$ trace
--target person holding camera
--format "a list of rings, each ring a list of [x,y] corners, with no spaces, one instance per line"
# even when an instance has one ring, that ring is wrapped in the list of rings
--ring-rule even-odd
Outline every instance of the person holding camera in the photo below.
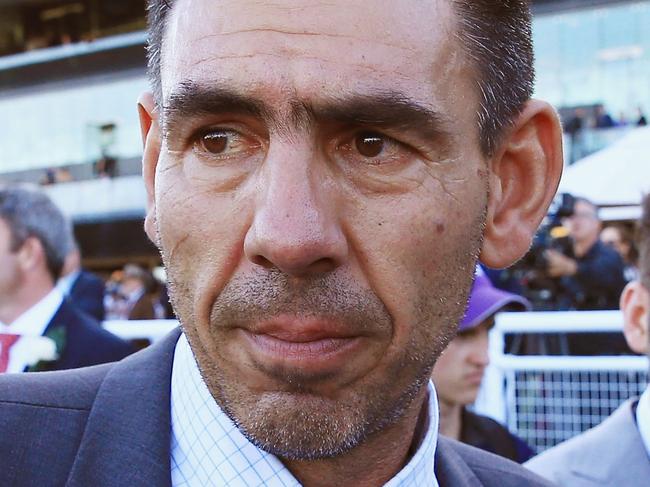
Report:
[[[567,297],[570,303],[568,307],[580,310],[615,309],[618,307],[618,299],[625,285],[623,261],[615,251],[602,243],[599,238],[602,225],[596,205],[584,198],[576,198],[573,213],[567,220],[570,243],[563,252],[555,249],[547,249],[545,253],[547,264],[547,273],[552,277],[561,280],[560,292]]]
[[[603,243],[599,237],[602,225],[597,206],[585,198],[576,197],[573,212],[566,220],[569,232],[569,244],[561,251],[557,249],[547,249],[544,254],[547,264],[547,272],[550,277],[558,279],[558,294],[557,299],[560,309],[593,310],[617,309],[619,297],[626,283],[624,276],[624,264],[617,252]],[[569,350],[573,353],[581,355],[628,353],[628,349],[623,340],[612,339],[608,334],[596,334],[587,344],[584,339],[578,340],[569,335]]]

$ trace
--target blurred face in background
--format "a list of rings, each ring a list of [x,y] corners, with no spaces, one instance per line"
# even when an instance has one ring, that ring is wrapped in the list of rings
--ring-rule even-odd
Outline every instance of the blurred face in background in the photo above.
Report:
[[[597,215],[597,209],[592,205],[583,201],[577,201],[574,208],[574,213],[571,217],[567,218],[567,222],[570,234],[573,240],[580,243],[585,242],[594,242],[598,239],[601,228],[601,222]]]
[[[608,246],[616,250],[623,259],[627,260],[630,249],[630,245],[624,241],[620,232],[616,227],[605,227],[600,234],[600,238],[603,243]]]
[[[140,279],[134,277],[130,277],[126,276],[121,282],[119,286],[119,290],[121,294],[127,297],[132,295],[143,291],[145,287],[143,283]]]
[[[12,238],[11,231],[4,219],[0,218],[0,302],[4,297],[12,295],[19,283],[21,274],[19,264],[19,252],[12,248]]]
[[[162,82],[165,112],[155,183],[157,237],[168,272],[172,300],[212,395],[254,443],[277,455],[295,459],[312,459],[340,454],[407,415],[417,417],[434,360],[446,344],[462,314],[480,246],[487,201],[486,170],[478,138],[475,76],[458,44],[450,1],[399,1],[373,8],[341,0],[312,4],[178,0],[170,16],[163,58]]]
[[[495,318],[491,317],[480,324],[468,330],[459,333],[451,342],[441,355],[433,368],[432,377],[435,385],[439,400],[449,405],[467,405],[475,402],[485,370],[489,363],[488,347],[489,343],[488,333],[494,322]]]

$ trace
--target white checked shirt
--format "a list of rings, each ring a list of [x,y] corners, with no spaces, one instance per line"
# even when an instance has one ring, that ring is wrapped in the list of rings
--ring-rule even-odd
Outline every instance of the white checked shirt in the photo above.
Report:
[[[176,345],[173,363],[171,386],[171,477],[173,487],[185,486],[292,487],[301,485],[275,456],[258,448],[248,440],[243,435],[212,398],[201,376],[184,333]],[[428,486],[439,487],[434,475],[434,461],[438,432],[438,405],[435,391],[430,381],[428,388],[429,404],[428,428],[415,454],[408,463],[385,487]]]

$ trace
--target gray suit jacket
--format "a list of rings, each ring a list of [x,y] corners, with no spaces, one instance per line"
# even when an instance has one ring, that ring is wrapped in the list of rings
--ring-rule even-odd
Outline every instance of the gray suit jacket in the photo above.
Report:
[[[135,487],[170,487],[170,390],[173,353],[180,332],[176,331],[160,342],[119,362],[70,371],[23,374],[4,374],[0,379],[0,486]],[[515,463],[441,437],[436,454],[436,474],[441,487],[488,487],[546,486],[550,485]]]
[[[563,486],[572,487],[647,487],[650,483],[650,461],[636,424],[633,406],[637,400],[632,399],[625,402],[608,418],[599,425],[586,432],[550,449],[526,463],[525,466],[535,472]]]

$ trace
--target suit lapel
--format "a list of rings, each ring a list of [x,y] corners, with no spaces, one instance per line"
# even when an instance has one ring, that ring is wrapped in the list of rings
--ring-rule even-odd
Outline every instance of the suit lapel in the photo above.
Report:
[[[54,314],[43,332],[43,336],[53,339],[55,341],[58,358],[54,361],[40,362],[24,368],[23,372],[46,371],[56,370],[67,367],[61,365],[65,349],[66,336],[68,331],[66,325],[70,314],[68,306],[64,297],[59,307]]]
[[[66,300],[66,298],[64,298],[60,306],[48,324],[43,333],[44,336],[49,336],[61,329],[67,330],[68,326],[72,321],[76,321],[76,318],[72,314],[70,306]]]
[[[591,448],[585,450],[586,454],[576,456],[572,463],[571,472],[577,478],[590,480],[596,485],[624,485],[632,487],[629,479],[637,479],[638,483],[632,485],[646,485],[650,476],[650,463],[633,414],[633,401],[629,400],[619,407],[613,414],[597,427],[600,431],[599,438],[601,442],[597,451]]]
[[[88,419],[85,431],[67,485],[69,487],[85,487],[91,484],[95,487],[148,486],[164,487],[170,485],[170,394],[171,372],[175,346],[181,331],[175,330],[160,342],[115,364],[107,374],[99,389]]]
[[[465,461],[452,447],[449,440],[439,435],[436,448],[435,461],[435,472],[436,478],[440,487],[479,487],[483,485],[470,468]]]

